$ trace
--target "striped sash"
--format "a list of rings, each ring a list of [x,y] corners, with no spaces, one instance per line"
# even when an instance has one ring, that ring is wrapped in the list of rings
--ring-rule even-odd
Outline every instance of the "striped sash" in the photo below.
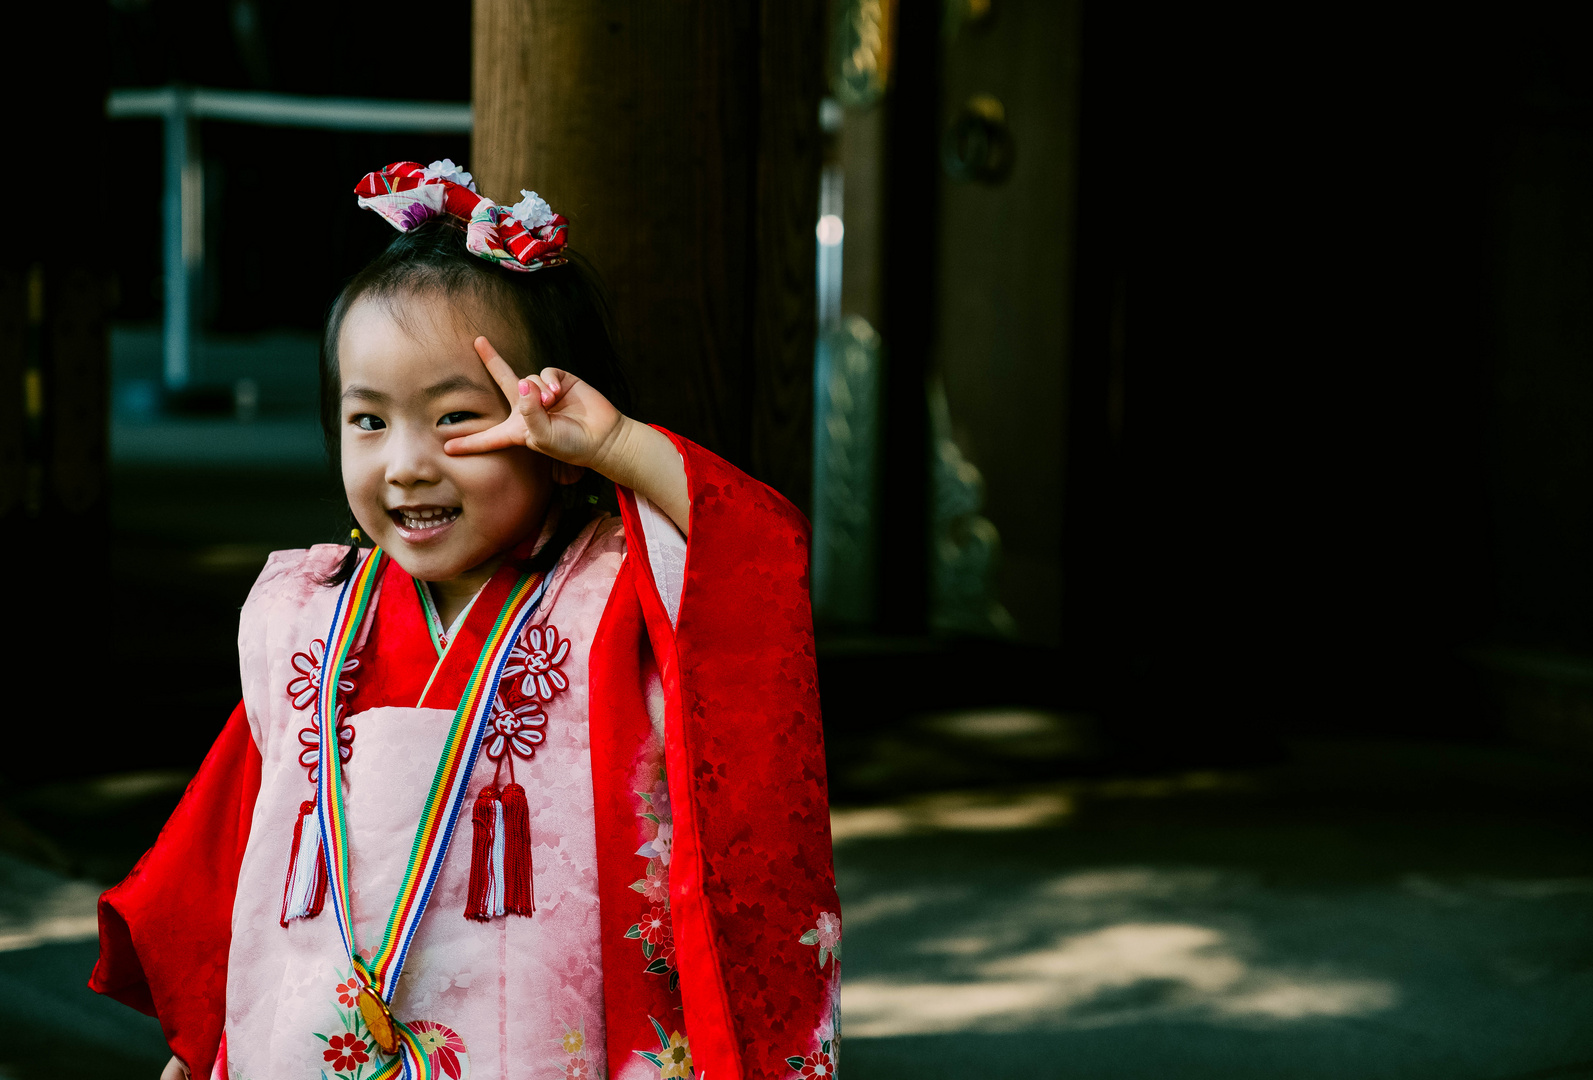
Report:
[[[328,894],[348,959],[365,987],[360,1005],[378,1042],[384,1041],[376,1029],[383,1021],[392,1024],[399,1052],[383,1065],[371,1080],[386,1080],[401,1074],[408,1080],[432,1080],[434,1071],[415,1033],[388,1012],[407,954],[442,867],[492,711],[500,676],[510,650],[546,592],[547,574],[523,575],[514,585],[485,642],[455,714],[416,831],[409,862],[379,945],[368,962],[357,951],[349,904],[350,884],[346,810],[341,781],[342,767],[336,738],[321,738],[317,818],[328,866]],[[341,591],[327,640],[316,707],[322,732],[337,732],[337,677],[367,615],[387,554],[374,548]]]

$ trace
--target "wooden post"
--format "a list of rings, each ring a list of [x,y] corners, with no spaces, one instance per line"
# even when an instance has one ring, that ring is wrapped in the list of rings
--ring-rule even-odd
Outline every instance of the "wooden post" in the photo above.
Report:
[[[938,283],[936,225],[940,211],[941,4],[930,0],[897,6],[894,82],[887,104],[889,115],[885,149],[881,310],[886,359],[882,398],[882,449],[878,519],[904,540],[899,544],[881,543],[878,548],[878,599],[881,628],[890,633],[910,636],[924,633],[928,623],[929,573],[929,490],[930,448],[925,383],[934,350],[936,322],[933,312]]]
[[[821,146],[817,112],[823,88],[824,12],[823,0],[763,0],[758,4],[630,0],[474,0],[474,172],[481,190],[501,202],[515,202],[521,188],[535,190],[571,220],[571,244],[594,261],[610,288],[640,417],[663,424],[729,458],[806,508],[811,480],[811,380],[814,328],[815,227]]]

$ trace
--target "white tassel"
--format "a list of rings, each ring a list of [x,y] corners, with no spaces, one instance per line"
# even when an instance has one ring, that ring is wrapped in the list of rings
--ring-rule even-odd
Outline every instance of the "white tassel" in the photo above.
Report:
[[[505,913],[505,894],[504,877],[505,855],[505,825],[501,799],[494,802],[495,820],[494,836],[489,867],[488,890],[486,906],[493,916],[502,917]]]
[[[307,801],[301,805],[300,816],[295,828],[295,845],[291,854],[280,923],[285,928],[290,919],[313,917],[319,914],[324,903],[326,880],[321,850],[321,839],[317,821],[314,815],[315,803]]]

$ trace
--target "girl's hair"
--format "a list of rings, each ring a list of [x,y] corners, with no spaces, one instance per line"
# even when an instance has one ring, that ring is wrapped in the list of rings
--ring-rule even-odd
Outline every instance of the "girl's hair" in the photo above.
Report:
[[[552,366],[571,372],[598,390],[622,412],[630,411],[629,388],[620,362],[609,304],[599,276],[584,258],[566,249],[567,263],[530,272],[505,271],[466,250],[464,224],[441,214],[396,237],[380,255],[350,279],[331,306],[320,348],[320,419],[325,445],[334,470],[340,472],[341,383],[337,349],[341,327],[349,311],[361,298],[383,301],[398,306],[409,296],[432,295],[472,302],[508,315],[523,328],[533,371]],[[550,570],[564,549],[586,525],[611,488],[602,477],[588,470],[578,483],[560,488],[563,509],[556,532],[531,561],[528,571]],[[324,584],[339,585],[352,576],[359,559],[358,540],[351,539],[345,556]]]

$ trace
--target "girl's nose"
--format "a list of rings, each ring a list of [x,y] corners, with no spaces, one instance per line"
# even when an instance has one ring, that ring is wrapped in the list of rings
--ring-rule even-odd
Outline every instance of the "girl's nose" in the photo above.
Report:
[[[442,476],[437,458],[441,453],[440,442],[423,434],[409,431],[400,426],[387,441],[388,454],[385,478],[388,483],[402,487],[435,482]]]

